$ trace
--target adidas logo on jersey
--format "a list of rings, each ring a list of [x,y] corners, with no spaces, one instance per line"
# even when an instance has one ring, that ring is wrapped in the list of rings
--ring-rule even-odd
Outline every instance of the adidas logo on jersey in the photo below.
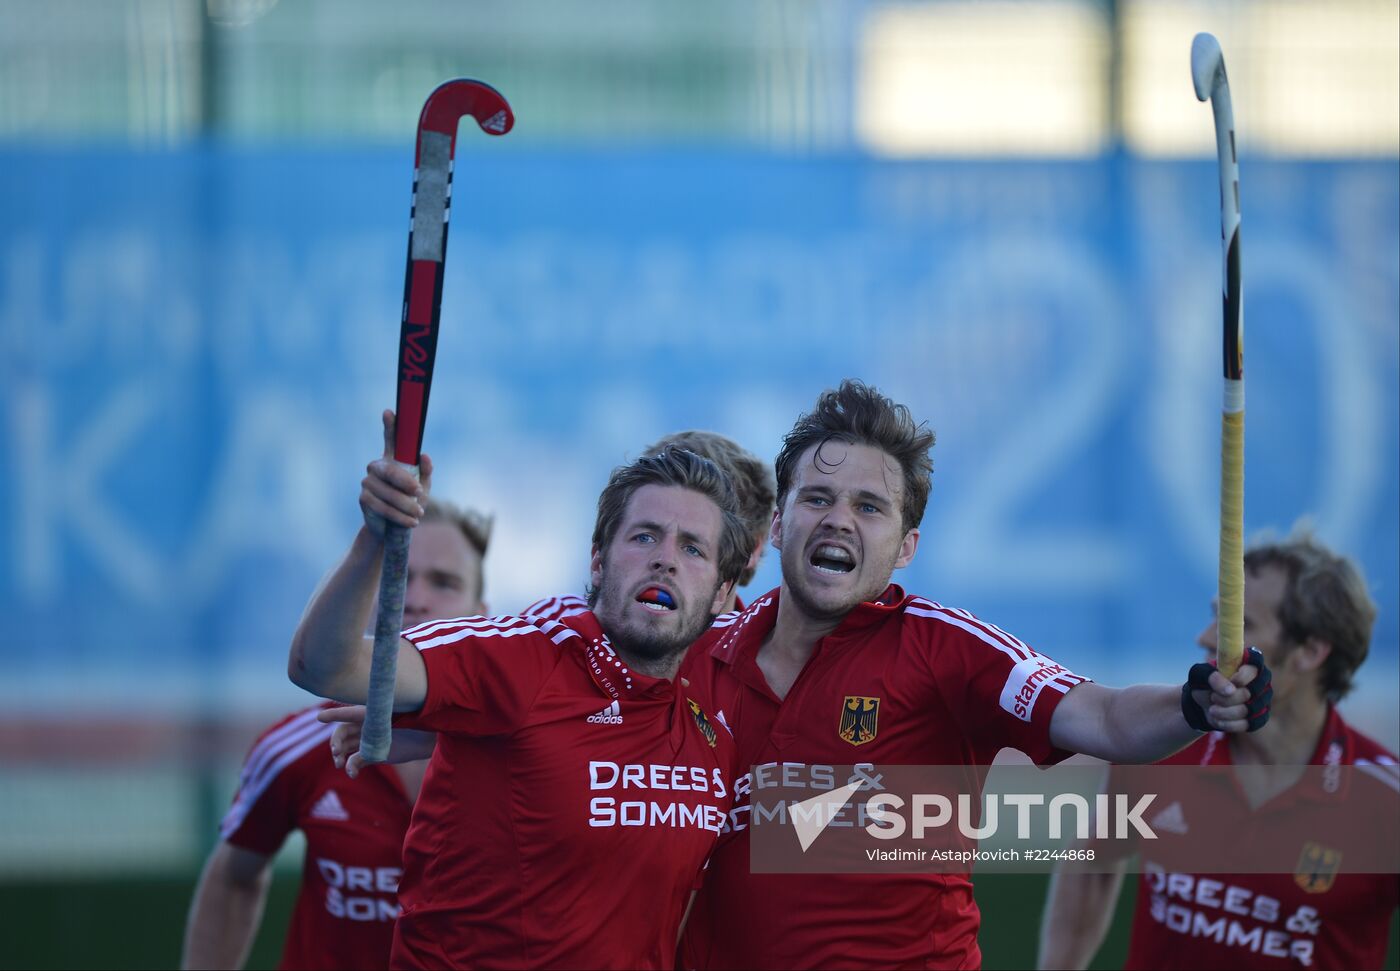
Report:
[[[1150,828],[1182,835],[1188,834],[1188,827],[1181,804],[1175,801],[1155,816],[1149,823]]]
[[[608,707],[586,718],[586,722],[596,724],[621,725],[623,721],[618,701],[614,700]]]
[[[327,790],[314,806],[310,813],[311,818],[341,821],[348,821],[350,817],[334,790]]]

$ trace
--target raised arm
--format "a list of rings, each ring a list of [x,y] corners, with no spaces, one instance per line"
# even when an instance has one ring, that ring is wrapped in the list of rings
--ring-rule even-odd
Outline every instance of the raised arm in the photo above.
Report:
[[[412,528],[418,524],[431,479],[431,460],[424,454],[421,459],[422,482],[393,460],[393,412],[384,412],[385,454],[369,464],[359,500],[365,520],[342,561],[324,578],[313,595],[294,634],[289,655],[288,672],[292,681],[315,694],[343,702],[363,704],[367,697],[372,641],[363,636],[373,610],[383,555],[383,526],[385,519]],[[425,668],[417,650],[408,641],[400,639],[394,710],[417,710],[425,701],[427,684]]]
[[[1271,675],[1258,650],[1251,648],[1249,659],[1230,680],[1204,663],[1193,666],[1185,686],[1137,685],[1117,690],[1088,682],[1072,687],[1053,712],[1050,725],[1051,742],[1058,748],[1094,756],[1111,762],[1143,764],[1160,760],[1188,745],[1201,731],[1216,730],[1233,733],[1257,730],[1267,722],[1269,702],[1272,696]]]

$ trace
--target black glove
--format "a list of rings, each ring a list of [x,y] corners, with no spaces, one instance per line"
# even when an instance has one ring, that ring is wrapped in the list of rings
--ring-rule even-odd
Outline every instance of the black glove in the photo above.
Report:
[[[1273,695],[1272,674],[1258,648],[1250,646],[1243,663],[1257,667],[1258,673],[1248,687],[1250,698],[1247,708],[1248,732],[1254,732],[1267,724]],[[1186,683],[1182,686],[1181,703],[1183,715],[1188,725],[1197,731],[1206,732],[1213,730],[1213,726],[1208,722],[1205,711],[1195,700],[1193,692],[1197,690],[1209,690],[1209,675],[1216,669],[1214,663],[1200,662],[1190,668]]]

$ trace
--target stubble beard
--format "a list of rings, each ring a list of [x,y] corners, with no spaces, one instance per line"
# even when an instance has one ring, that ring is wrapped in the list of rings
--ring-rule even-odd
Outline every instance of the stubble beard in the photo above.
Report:
[[[605,569],[599,587],[598,616],[614,649],[628,657],[633,664],[658,669],[666,668],[676,662],[709,627],[713,619],[708,612],[708,604],[693,603],[678,608],[680,622],[672,632],[642,629],[628,618],[626,594],[618,588]]]

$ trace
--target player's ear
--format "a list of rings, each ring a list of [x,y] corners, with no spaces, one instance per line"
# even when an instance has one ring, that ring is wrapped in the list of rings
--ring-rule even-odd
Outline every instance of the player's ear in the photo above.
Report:
[[[600,547],[594,544],[591,551],[590,570],[590,585],[596,589],[601,583],[603,571],[603,559]]]
[[[1305,672],[1312,672],[1320,669],[1332,652],[1332,645],[1327,641],[1317,637],[1310,637],[1290,652],[1290,660],[1297,670]]]
[[[731,580],[720,584],[711,605],[710,614],[715,617],[720,614],[734,588],[735,582]]]
[[[781,507],[775,507],[770,527],[768,539],[772,546],[781,552]]]
[[[906,533],[902,541],[898,556],[893,567],[900,568],[907,566],[913,559],[917,549],[920,533],[918,528],[913,528]]]
[[[744,572],[756,570],[764,551],[764,545],[761,543],[754,547],[745,565]]]

